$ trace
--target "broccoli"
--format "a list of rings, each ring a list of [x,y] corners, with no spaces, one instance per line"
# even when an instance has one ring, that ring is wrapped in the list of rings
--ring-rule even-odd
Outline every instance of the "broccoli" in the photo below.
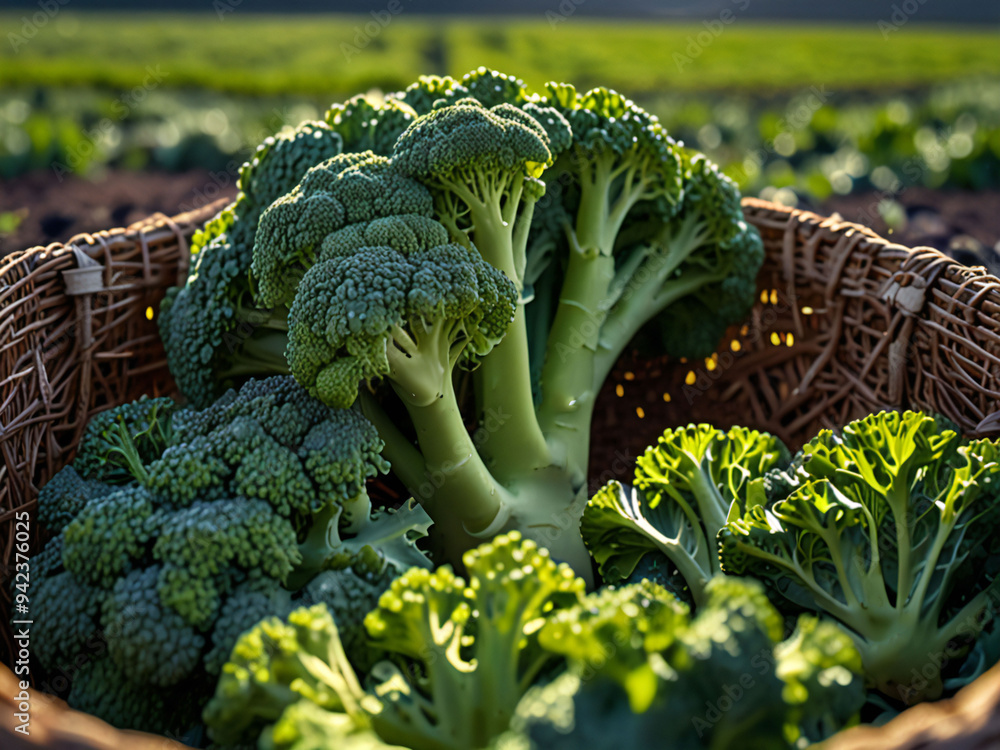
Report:
[[[390,155],[397,138],[417,116],[410,102],[398,97],[386,97],[386,101],[379,103],[370,101],[365,95],[358,95],[344,102],[332,105],[325,115],[325,120],[332,130],[342,137],[344,153],[358,153],[370,151],[381,156]]]
[[[518,78],[481,67],[460,79],[428,76],[382,100],[363,95],[329,108],[327,126],[343,141],[343,152],[316,162],[288,192],[261,209],[259,224],[235,215],[204,230],[223,243],[252,232],[251,302],[269,313],[248,341],[275,356],[255,361],[237,352],[214,361],[218,347],[197,345],[216,381],[232,378],[232,366],[262,377],[283,366],[317,398],[340,409],[359,401],[365,414],[376,425],[397,478],[435,521],[432,545],[457,567],[463,552],[496,533],[518,530],[539,542],[590,582],[591,564],[578,529],[586,497],[591,420],[596,398],[613,364],[635,335],[655,333],[674,356],[704,356],[750,308],[763,255],[760,237],[742,218],[738,190],[707,158],[675,143],[655,118],[615,91],[599,88],[584,93],[560,83],[534,94]],[[227,275],[204,285],[218,290],[220,308],[233,309]],[[301,483],[295,466],[282,466],[290,488]],[[247,263],[231,263],[232,273],[245,274]],[[192,325],[207,330],[191,307]],[[189,377],[177,377],[185,393]]]
[[[129,484],[143,479],[145,463],[160,455],[170,440],[170,420],[177,407],[175,400],[164,397],[151,399],[143,395],[137,400],[101,412],[89,421],[80,439],[73,465],[80,475],[86,479],[111,484]]]
[[[160,518],[149,493],[143,487],[128,487],[88,502],[63,532],[64,546],[63,559],[64,567],[81,581],[107,589],[113,588],[117,579],[131,571],[136,561],[142,560],[147,546],[157,531]]]
[[[664,589],[648,582],[596,592],[575,606],[558,612],[545,623],[539,634],[540,645],[570,658],[569,672],[528,692],[517,709],[509,733],[496,748],[573,748],[585,746],[600,750],[623,747],[728,748],[790,749],[821,740],[855,721],[865,699],[858,655],[850,640],[834,626],[804,615],[790,639],[782,641],[782,620],[757,583],[722,577],[710,581],[705,603],[694,617]]]
[[[152,730],[162,725],[139,709],[136,717],[123,720],[119,711],[129,692],[184,689],[191,699],[184,714],[171,715],[170,731],[196,724],[206,674],[217,674],[241,633],[266,616],[286,616],[305,600],[330,600],[343,615],[353,644],[359,645],[360,620],[394,573],[415,566],[431,566],[416,544],[431,523],[424,510],[410,503],[391,511],[373,511],[366,490],[366,480],[387,469],[375,429],[356,411],[334,410],[310,397],[302,386],[288,376],[249,381],[203,410],[174,409],[162,453],[140,465],[142,480],[125,486],[109,484],[83,498],[71,521],[46,547],[32,571],[32,606],[46,618],[32,633],[40,663],[49,670],[76,663],[106,641],[109,663],[72,686],[72,699],[113,723]],[[146,428],[138,421],[115,434],[125,450],[136,456]],[[108,698],[88,693],[112,672],[122,683]],[[324,571],[337,573],[339,594],[330,582],[311,584]],[[76,473],[60,475],[60,486],[83,482]],[[56,507],[67,511],[66,502],[58,499]]]
[[[414,568],[395,579],[365,623],[374,645],[387,651],[393,659],[377,663],[371,675],[382,682],[374,689],[383,704],[374,726],[382,739],[418,750],[465,750],[485,747],[492,738],[506,729],[519,699],[553,660],[553,655],[540,648],[536,638],[538,627],[559,608],[579,602],[585,584],[564,564],[557,565],[545,550],[513,531],[466,553],[464,562],[469,574],[468,584],[446,565],[433,572]]]
[[[215,742],[225,745],[254,740],[267,726],[277,724],[262,736],[261,747],[276,746],[301,740],[302,735],[315,733],[317,723],[330,732],[322,746],[340,745],[342,735],[348,748],[357,740],[360,747],[366,747],[356,735],[367,735],[374,747],[381,747],[371,733],[370,711],[377,712],[378,702],[364,691],[344,651],[336,624],[324,604],[298,609],[289,615],[287,623],[275,617],[265,619],[240,637],[224,667],[214,695],[205,708],[204,719]],[[301,708],[287,714],[289,709],[304,703],[312,703],[316,709]]]
[[[91,501],[114,492],[116,488],[100,481],[84,479],[72,464],[64,467],[49,479],[39,492],[38,501],[38,520],[47,529],[54,532],[61,532],[80,512]]]
[[[730,522],[720,535],[722,568],[729,573],[754,575],[767,583],[776,599],[807,609],[816,610],[836,620],[858,645],[868,681],[889,697],[908,703],[936,697],[942,692],[941,663],[963,657],[980,631],[980,617],[997,597],[997,577],[985,566],[967,566],[986,541],[996,537],[1000,521],[997,491],[1000,486],[1000,444],[987,440],[965,442],[931,417],[917,412],[883,412],[849,423],[839,435],[825,429],[806,445],[794,478],[798,487],[771,505],[755,505]]]
[[[276,200],[291,190],[311,167],[342,152],[342,137],[321,122],[305,122],[294,130],[266,139],[257,149],[253,158],[241,167],[238,185],[240,192],[235,202],[210,222],[193,239],[193,261],[185,285],[171,290],[161,304],[159,326],[171,372],[189,402],[206,407],[229,386],[249,377],[288,373],[284,358],[284,313],[255,305],[248,278],[260,213]]]
[[[634,486],[628,490],[614,480],[593,496],[584,512],[581,530],[606,582],[617,583],[630,577],[641,560],[657,550],[665,555],[681,574],[696,604],[704,602],[707,581],[721,573],[716,538],[734,514],[741,514],[748,503],[750,485],[775,467],[788,463],[788,452],[780,440],[768,434],[736,426],[725,433],[706,424],[668,430],[636,461]]]

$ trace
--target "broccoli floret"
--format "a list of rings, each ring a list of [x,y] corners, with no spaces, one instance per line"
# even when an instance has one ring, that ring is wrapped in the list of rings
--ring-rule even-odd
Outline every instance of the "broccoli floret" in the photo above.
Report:
[[[150,541],[157,532],[160,519],[149,493],[142,487],[129,487],[89,502],[66,528],[64,533],[65,547],[63,559],[66,568],[81,581],[107,589],[113,588],[117,580],[127,573],[145,557]]]
[[[734,512],[741,513],[748,503],[749,485],[775,467],[786,465],[789,453],[781,441],[767,433],[736,427],[725,432],[704,424],[668,430],[637,460],[634,485],[627,490],[615,480],[592,497],[584,512],[581,531],[606,581],[614,584],[628,578],[645,555],[655,551],[663,552],[680,572],[696,604],[703,602],[707,581],[721,573],[716,538]]]
[[[163,603],[177,611],[188,623],[201,627],[209,625],[218,614],[222,595],[226,589],[230,570],[235,567],[244,570],[259,569],[272,578],[283,583],[302,557],[298,549],[295,529],[287,519],[280,517],[267,502],[255,499],[235,498],[209,502],[197,502],[163,518],[153,551],[154,557],[165,564],[159,576],[159,591]]]
[[[513,531],[465,554],[464,561],[469,575],[468,584],[446,565],[433,572],[414,568],[395,580],[365,621],[372,642],[395,658],[376,665],[371,675],[382,683],[374,690],[384,704],[374,726],[384,740],[416,749],[432,748],[461,750],[484,747],[507,728],[518,701],[553,658],[539,647],[536,636],[539,625],[559,608],[579,601],[585,585],[565,564],[557,565],[545,550]]]
[[[292,191],[274,203],[262,213],[253,254],[252,272],[257,284],[257,299],[267,305],[289,304],[303,272],[313,266],[319,246],[329,234],[349,224],[403,214],[432,215],[432,198],[427,189],[400,173],[389,159],[367,152],[337,156],[312,168]]]
[[[153,566],[144,570],[136,570],[118,580],[103,606],[102,623],[106,633],[112,635],[108,639],[108,653],[122,674],[136,685],[172,686],[189,676],[201,660],[205,638],[194,628],[186,624],[180,615],[162,604],[157,588],[160,572],[159,566]]]
[[[382,156],[391,154],[396,139],[409,125],[416,118],[417,114],[408,102],[398,97],[388,97],[380,104],[371,102],[365,95],[358,95],[344,102],[332,105],[326,113],[325,118],[330,127],[343,138],[345,153],[357,153],[369,151]]]
[[[255,738],[264,727],[279,720],[286,708],[300,702],[310,702],[326,712],[346,715],[355,731],[363,731],[370,727],[369,719],[361,705],[371,702],[371,696],[366,696],[344,652],[335,623],[323,604],[291,612],[286,623],[274,617],[265,620],[239,638],[229,660],[225,665],[214,696],[205,708],[204,718],[212,738],[221,744],[234,744]]]
[[[41,488],[38,498],[38,521],[50,531],[60,532],[72,521],[89,502],[114,492],[116,487],[99,481],[84,479],[72,464],[64,467],[58,472]]]
[[[32,580],[30,590],[31,611],[34,622],[31,631],[31,649],[43,665],[52,668],[63,668],[72,664],[79,653],[85,649],[89,642],[101,633],[99,617],[107,592],[82,582],[69,572],[63,571],[42,577],[39,571],[32,569]]]
[[[986,541],[996,537],[1000,523],[997,494],[1000,483],[1000,443],[986,440],[962,442],[956,434],[920,412],[882,412],[848,424],[840,436],[825,430],[804,446],[798,488],[769,507],[756,505],[729,523],[720,535],[722,567],[729,574],[751,574],[766,582],[777,600],[826,614],[841,624],[859,648],[868,681],[889,697],[907,703],[937,697],[942,692],[941,659],[927,660],[927,654],[947,654],[951,660],[961,660],[979,633],[982,614],[993,604],[999,579],[986,566],[970,567],[965,564]]]
[[[539,644],[569,658],[569,672],[547,686],[535,688],[524,697],[511,724],[514,731],[497,748],[567,748],[585,746],[603,750],[626,746],[647,747],[789,750],[823,739],[855,721],[865,699],[858,654],[849,639],[832,625],[803,616],[793,636],[782,643],[782,619],[757,583],[719,576],[708,583],[706,600],[695,617],[663,589],[648,582],[593,593],[578,605],[553,615],[540,631]],[[617,729],[613,736],[605,730],[610,724]]]
[[[171,417],[179,405],[171,398],[150,398],[143,396],[139,399],[101,412],[89,421],[79,442],[73,466],[85,478],[111,484],[129,484],[144,479],[145,464],[162,453],[171,438]]]
[[[341,152],[342,138],[323,123],[307,122],[292,131],[267,139],[257,150],[252,160],[241,167],[238,199],[193,238],[194,257],[186,284],[169,292],[161,306],[159,325],[171,372],[187,399],[197,406],[209,405],[227,386],[248,377],[288,373],[283,354],[285,343],[283,311],[255,306],[248,277],[260,214],[271,203],[294,187],[309,168]]]

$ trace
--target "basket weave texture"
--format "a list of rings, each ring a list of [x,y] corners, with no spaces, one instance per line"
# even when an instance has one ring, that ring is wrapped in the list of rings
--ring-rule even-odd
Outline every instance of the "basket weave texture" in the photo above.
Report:
[[[704,420],[722,427],[740,423],[773,432],[794,448],[819,431],[885,408],[918,408],[946,415],[971,436],[1000,435],[1000,281],[979,268],[962,267],[932,248],[910,249],[887,241],[857,224],[744,198],[744,213],[762,234],[767,257],[759,277],[759,298],[745,324],[732,329],[713,357],[696,362],[626,355],[606,385],[595,412],[593,467],[613,467],[597,483],[630,473],[630,459],[669,425]],[[129,228],[76,236],[67,243],[23,251],[0,260],[0,560],[5,573],[13,570],[15,509],[32,510],[39,486],[69,460],[86,421],[98,410],[139,397],[175,393],[153,318],[166,289],[186,276],[190,234],[224,204],[220,202],[171,219],[160,214]],[[0,585],[0,618],[9,621],[9,586]],[[1,657],[9,664],[10,634],[5,626]],[[76,271],[89,259],[97,262],[95,271]]]

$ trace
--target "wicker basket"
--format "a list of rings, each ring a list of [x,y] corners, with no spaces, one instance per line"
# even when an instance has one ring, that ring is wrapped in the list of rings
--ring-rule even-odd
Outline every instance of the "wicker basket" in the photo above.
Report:
[[[740,423],[772,431],[796,447],[822,427],[832,427],[881,408],[913,407],[945,414],[972,437],[1000,434],[1000,282],[980,268],[962,267],[935,250],[894,245],[859,225],[745,198],[744,213],[762,231],[767,255],[760,277],[759,299],[746,323],[732,330],[715,355],[702,362],[623,357],[601,396],[596,410],[592,459],[595,486],[630,471],[632,457],[669,425],[705,420],[723,427]],[[39,486],[68,460],[86,421],[96,410],[146,394],[173,392],[153,318],[165,290],[186,274],[187,238],[220,204],[170,219],[161,215],[126,229],[75,237],[68,243],[16,253],[0,262],[0,437],[3,460],[0,471],[0,554],[9,567],[13,556],[13,508],[31,508]],[[6,584],[0,590],[0,616],[7,620],[9,597]],[[10,648],[10,634],[4,630],[4,646]]]

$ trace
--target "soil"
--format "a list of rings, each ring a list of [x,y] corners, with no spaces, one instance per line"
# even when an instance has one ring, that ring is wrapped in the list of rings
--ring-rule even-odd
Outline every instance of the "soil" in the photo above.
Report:
[[[75,234],[128,225],[157,212],[173,215],[205,205],[221,197],[236,197],[235,176],[199,170],[179,174],[156,172],[110,171],[93,180],[76,177],[59,177],[51,172],[36,172],[10,180],[0,180],[0,255],[38,245],[65,241]],[[20,220],[16,228],[6,233],[4,214],[14,213]]]

